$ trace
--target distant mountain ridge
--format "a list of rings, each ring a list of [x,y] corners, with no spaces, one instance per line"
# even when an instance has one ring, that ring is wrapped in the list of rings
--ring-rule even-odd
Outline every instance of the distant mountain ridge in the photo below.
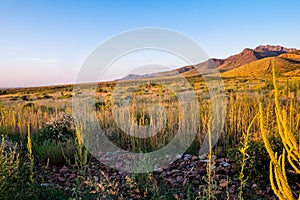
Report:
[[[180,75],[187,76],[199,75],[199,71],[203,71],[217,68],[221,72],[227,72],[260,60],[263,59],[273,57],[281,57],[275,61],[286,59],[280,63],[288,63],[293,62],[290,64],[299,64],[296,62],[300,62],[300,51],[295,48],[287,48],[282,46],[276,45],[260,45],[253,49],[246,48],[241,52],[237,54],[230,56],[225,59],[212,58],[202,63],[186,66],[168,71],[142,75],[137,75],[131,74],[123,78],[122,80],[149,78]]]
[[[221,72],[230,70],[246,64],[248,64],[254,61],[262,59],[267,57],[271,57],[278,56],[282,54],[292,52],[298,50],[294,48],[287,48],[277,45],[278,46],[266,45],[260,45],[254,49],[246,48],[240,53],[235,55],[231,56],[224,60],[224,63],[220,66],[218,68]]]

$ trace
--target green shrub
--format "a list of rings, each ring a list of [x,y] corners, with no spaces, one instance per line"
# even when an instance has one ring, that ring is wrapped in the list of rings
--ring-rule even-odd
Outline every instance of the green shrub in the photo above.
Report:
[[[37,99],[49,99],[54,97],[47,94],[42,94],[42,96],[38,96]]]
[[[76,149],[75,146],[75,131],[73,119],[71,116],[61,113],[58,117],[54,119],[47,123],[44,127],[40,129],[39,133],[34,135],[33,140],[33,154],[41,161],[46,161],[49,159],[51,163],[58,165],[64,165],[68,163],[66,159],[70,160],[74,160],[74,154]]]
[[[16,192],[14,186],[15,181],[18,179],[19,173],[18,168],[19,170],[20,160],[20,156],[18,152],[17,151],[17,144],[12,147],[7,143],[10,143],[3,135],[0,147],[0,199],[4,199],[8,198],[9,194],[12,193]]]
[[[22,96],[21,95],[21,99],[25,101],[29,101],[31,99],[26,95]]]
[[[0,95],[7,95],[8,94],[7,90],[0,90]]]
[[[11,141],[6,137],[2,136],[0,145],[0,200],[10,200],[12,199],[16,200],[33,199],[40,200],[38,199],[52,200],[56,199],[58,200],[69,199],[71,196],[71,194],[65,191],[54,188],[45,188],[37,184],[34,180],[30,180],[32,164],[26,155],[27,151],[21,149],[20,145]]]
[[[99,111],[104,108],[105,108],[105,104],[106,105],[104,101],[97,101],[95,104],[96,110]]]
[[[58,142],[47,140],[40,144],[37,144],[33,143],[33,153],[38,160],[43,161],[47,161],[49,158],[50,163],[61,166],[67,164],[66,158],[71,159],[69,160],[74,160],[75,146],[74,141],[72,140],[68,140],[65,142]]]
[[[40,129],[39,133],[35,135],[33,139],[35,144],[43,144],[45,140],[46,141],[56,142],[60,142],[64,143],[65,142],[69,139],[74,139],[75,137],[75,131],[73,118],[69,115],[67,115],[63,113],[62,112],[59,116],[47,123],[44,127]]]
[[[31,102],[27,103],[22,107],[25,108],[30,108],[34,107],[35,104]]]
[[[57,98],[62,99],[71,98],[72,96],[72,94],[61,94],[63,95]]]
[[[262,140],[256,140],[250,139],[249,144],[248,142],[249,147],[247,150],[248,157],[246,165],[244,171],[245,177],[249,177],[250,180],[255,180],[262,183],[266,184],[268,183],[264,180],[268,180],[269,176],[269,165],[270,159],[267,155],[267,152],[264,146],[264,144]],[[232,149],[228,151],[228,155],[230,159],[234,160],[237,164],[237,166],[240,167],[242,158],[237,149]],[[271,142],[273,147],[279,152],[283,151],[282,150],[282,146],[280,145],[278,137],[273,136],[269,138]],[[240,169],[239,168],[236,170],[240,171]],[[261,185],[264,186],[266,185]]]
[[[34,192],[29,189],[31,189],[30,172],[30,162],[26,156],[21,156],[21,150],[17,144],[14,144],[9,140],[3,136],[2,137],[0,148],[0,199],[30,199]]]

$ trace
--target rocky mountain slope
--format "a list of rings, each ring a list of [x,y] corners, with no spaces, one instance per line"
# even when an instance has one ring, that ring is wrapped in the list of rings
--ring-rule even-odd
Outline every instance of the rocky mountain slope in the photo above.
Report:
[[[242,66],[223,73],[222,76],[225,77],[261,77],[269,75],[273,74],[272,73],[272,62],[274,62],[276,73],[280,75],[289,75],[287,74],[294,75],[292,74],[297,75],[296,71],[300,69],[300,62],[284,58],[278,57],[267,57],[269,58],[264,58],[250,63]]]
[[[203,71],[211,69],[217,69],[221,72],[224,72],[224,76],[257,76],[265,74],[269,69],[271,59],[272,57],[277,67],[278,64],[278,67],[283,74],[299,74],[300,68],[300,51],[294,48],[288,48],[277,45],[278,46],[268,45],[260,45],[253,49],[246,48],[241,52],[237,54],[230,56],[225,59],[221,59],[213,58],[206,61],[202,63],[197,64],[183,67],[176,69],[168,71],[142,75],[137,75],[131,74],[123,78],[123,80],[146,78],[162,77],[180,75],[186,76],[190,76],[199,75],[199,71]]]

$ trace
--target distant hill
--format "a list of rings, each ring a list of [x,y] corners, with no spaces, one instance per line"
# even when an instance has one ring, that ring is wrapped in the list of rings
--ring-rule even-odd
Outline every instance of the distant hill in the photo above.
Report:
[[[260,45],[253,49],[246,48],[241,52],[237,54],[230,56],[225,59],[221,59],[213,58],[201,63],[193,65],[186,66],[176,69],[168,71],[142,75],[137,75],[131,74],[123,78],[122,80],[159,77],[180,75],[185,76],[191,76],[198,75],[200,71],[204,71],[217,68],[221,72],[223,72],[224,77],[233,76],[258,76],[262,73],[261,75],[265,73],[266,68],[269,64],[271,59],[269,58],[274,58],[275,63],[281,71],[286,73],[290,72],[290,69],[296,70],[299,69],[300,55],[300,51],[294,48],[288,48],[277,45],[276,46],[270,45]],[[289,74],[299,74],[299,72],[295,71]]]
[[[276,73],[280,74],[281,75],[286,75],[290,74],[290,75],[294,74],[295,75],[299,74],[300,66],[300,62],[281,57],[267,57],[269,58],[264,58],[260,60],[255,61],[237,68],[231,70],[223,73],[222,76],[225,77],[260,77],[270,75],[272,74],[272,62],[274,62]]]
[[[250,63],[264,58],[278,56],[285,53],[296,51],[296,49],[292,48],[286,48],[281,46],[261,45],[254,49],[246,48],[240,53],[229,57],[225,59],[224,64],[223,64],[217,68],[222,72],[230,70]]]
[[[229,57],[223,60],[223,64],[217,67],[222,72],[230,70],[243,65],[257,60],[261,58],[261,56],[256,53],[253,49],[246,48],[240,53]]]
[[[279,57],[284,58],[285,58],[296,61],[300,61],[300,51],[296,51],[294,52],[281,54]]]

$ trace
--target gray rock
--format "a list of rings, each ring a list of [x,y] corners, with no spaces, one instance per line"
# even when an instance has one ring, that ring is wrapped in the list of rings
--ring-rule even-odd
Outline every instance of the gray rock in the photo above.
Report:
[[[45,188],[48,188],[52,186],[50,183],[42,183],[39,185]]]

